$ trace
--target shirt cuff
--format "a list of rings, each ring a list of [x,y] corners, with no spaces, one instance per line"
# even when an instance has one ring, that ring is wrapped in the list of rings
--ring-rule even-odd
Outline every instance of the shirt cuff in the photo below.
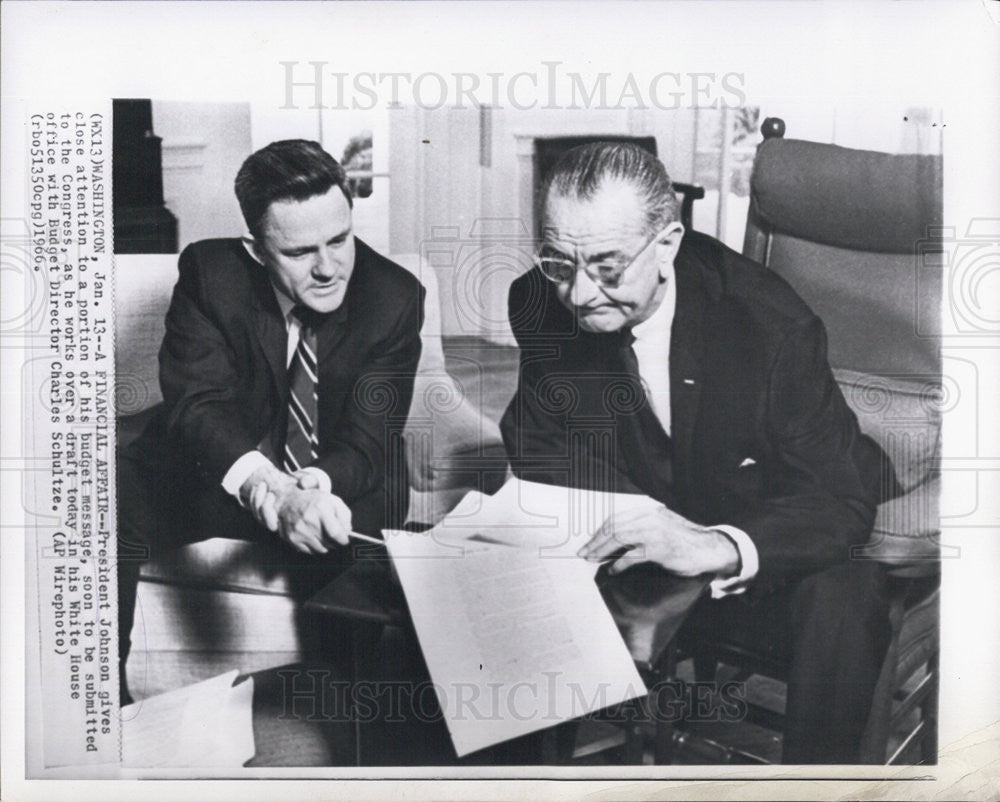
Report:
[[[222,479],[222,486],[225,491],[234,497],[243,505],[239,492],[242,486],[255,470],[264,465],[272,465],[271,461],[260,451],[255,450],[246,453],[236,460]]]
[[[711,597],[717,599],[745,592],[748,584],[756,575],[759,569],[759,558],[757,550],[752,540],[747,533],[736,527],[725,525],[712,527],[726,536],[734,543],[739,556],[740,568],[738,574],[732,577],[718,578],[710,583]]]
[[[319,483],[319,489],[325,493],[332,493],[332,481],[330,477],[324,470],[314,466],[307,466],[298,472],[315,476]]]

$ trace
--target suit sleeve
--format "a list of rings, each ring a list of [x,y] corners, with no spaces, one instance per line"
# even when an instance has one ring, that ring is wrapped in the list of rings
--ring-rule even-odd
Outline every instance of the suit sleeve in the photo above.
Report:
[[[539,381],[542,376],[541,363],[529,349],[522,346],[520,350],[517,388],[500,422],[501,434],[513,474],[534,481],[555,484],[566,484],[565,472],[571,462],[567,457],[567,424],[564,416],[559,416],[539,401]],[[565,392],[572,392],[574,388],[568,387]]]
[[[872,529],[879,495],[882,452],[860,432],[856,419],[846,403],[828,365],[825,329],[815,316],[792,329],[781,343],[771,372],[767,403],[768,430],[777,458],[769,468],[768,487],[763,500],[725,523],[741,528],[753,541],[759,554],[760,576],[765,582],[787,572],[823,568],[848,560],[850,546],[866,541]]]
[[[373,346],[366,366],[359,376],[333,434],[332,445],[314,464],[331,478],[331,491],[349,503],[382,486],[406,487],[407,478],[401,443],[401,435],[411,403],[415,376],[421,351],[420,332],[423,314],[424,289],[417,283],[416,289],[406,301],[395,325],[387,337]]]
[[[212,483],[220,483],[226,472],[239,457],[256,447],[256,441],[245,424],[242,406],[237,397],[238,380],[234,354],[216,321],[207,299],[202,275],[193,250],[189,247],[180,255],[178,280],[166,318],[166,331],[159,355],[161,386],[167,411],[167,434],[193,459],[195,468],[202,477]]]
[[[565,415],[558,416],[550,406],[539,402],[539,383],[543,378],[544,359],[536,348],[534,353],[525,336],[525,331],[540,327],[544,311],[537,308],[538,300],[528,284],[532,277],[528,274],[512,284],[508,295],[508,316],[519,347],[519,360],[516,390],[500,422],[501,434],[512,471],[517,476],[545,483],[564,484],[566,480],[555,473],[566,468],[567,435]],[[528,305],[528,299],[534,300],[534,304]],[[525,318],[525,309],[531,317]]]

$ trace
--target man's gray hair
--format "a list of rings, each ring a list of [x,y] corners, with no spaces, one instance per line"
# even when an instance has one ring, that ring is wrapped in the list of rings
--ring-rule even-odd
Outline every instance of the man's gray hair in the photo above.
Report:
[[[540,197],[543,207],[549,197],[555,195],[587,201],[608,181],[621,181],[634,186],[644,204],[647,233],[653,234],[663,229],[667,224],[679,219],[679,204],[667,171],[658,158],[640,146],[625,142],[597,142],[570,149],[558,160],[547,177]]]

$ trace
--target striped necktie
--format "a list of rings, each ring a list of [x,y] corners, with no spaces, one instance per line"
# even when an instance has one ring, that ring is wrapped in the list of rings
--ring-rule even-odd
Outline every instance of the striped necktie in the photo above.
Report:
[[[317,419],[317,391],[316,326],[315,314],[306,307],[298,306],[291,313],[300,323],[299,340],[288,371],[289,391],[288,417],[283,459],[284,470],[294,472],[313,463],[318,456]]]

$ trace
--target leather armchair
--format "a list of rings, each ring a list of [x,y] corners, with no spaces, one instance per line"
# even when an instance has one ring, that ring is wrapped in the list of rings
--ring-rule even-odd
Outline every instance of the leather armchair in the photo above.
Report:
[[[825,323],[829,339],[829,356],[836,378],[863,431],[878,442],[890,459],[884,486],[895,488],[883,497],[870,541],[854,550],[851,558],[879,560],[889,573],[893,638],[880,677],[862,747],[862,763],[936,762],[937,659],[939,646],[939,559],[940,432],[943,395],[939,313],[941,273],[922,269],[925,256],[941,249],[941,157],[885,154],[783,138],[785,123],[770,117],[760,129],[765,137],[755,157],[744,253],[783,275]],[[740,668],[743,678],[752,673],[783,679],[784,663],[774,649],[747,650],[746,645],[696,642],[684,644],[695,657],[698,678],[712,678],[718,661]],[[781,727],[773,711],[750,708],[761,724]]]

